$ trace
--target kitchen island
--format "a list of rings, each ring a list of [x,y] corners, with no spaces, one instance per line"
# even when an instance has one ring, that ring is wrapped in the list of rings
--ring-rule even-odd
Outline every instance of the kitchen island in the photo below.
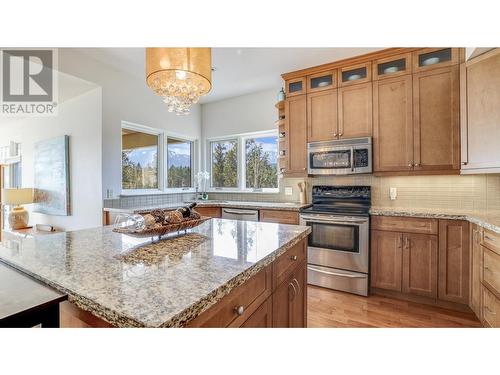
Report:
[[[110,226],[30,238],[6,241],[0,245],[0,261],[18,269],[68,295],[68,300],[74,307],[116,327],[253,326],[305,326],[306,270],[306,239],[310,231],[308,227],[217,219],[212,219],[183,235],[172,236],[158,242],[115,233]]]

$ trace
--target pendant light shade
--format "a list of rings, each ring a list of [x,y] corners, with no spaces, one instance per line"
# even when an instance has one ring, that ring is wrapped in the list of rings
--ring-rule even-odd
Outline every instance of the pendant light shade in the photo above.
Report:
[[[163,97],[169,111],[181,115],[189,113],[189,109],[191,105],[197,103],[200,97],[207,94],[211,88],[211,48],[146,48],[146,80],[149,87],[157,94]]]

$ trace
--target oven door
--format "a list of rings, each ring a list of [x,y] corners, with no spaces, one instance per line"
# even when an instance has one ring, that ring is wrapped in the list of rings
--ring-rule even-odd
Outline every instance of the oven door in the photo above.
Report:
[[[308,263],[315,265],[367,273],[369,268],[369,217],[349,217],[329,215],[313,214],[301,215],[301,225],[305,225],[311,227],[312,231],[308,238]]]

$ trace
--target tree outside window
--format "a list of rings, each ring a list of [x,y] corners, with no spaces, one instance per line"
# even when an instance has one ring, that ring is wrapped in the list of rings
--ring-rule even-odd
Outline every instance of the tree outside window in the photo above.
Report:
[[[238,188],[238,151],[237,140],[229,140],[227,141],[221,141],[211,142],[212,182],[212,187],[217,188]]]
[[[185,188],[192,187],[192,164],[193,142],[189,141],[175,139],[169,137],[167,140],[167,188]]]
[[[126,129],[122,129],[122,189],[158,189],[158,137],[159,136]]]
[[[278,142],[277,136],[268,136],[270,137],[248,138],[245,141],[246,176],[245,180],[246,184],[246,188],[258,189],[269,188],[278,188],[277,158],[278,148],[277,142]]]

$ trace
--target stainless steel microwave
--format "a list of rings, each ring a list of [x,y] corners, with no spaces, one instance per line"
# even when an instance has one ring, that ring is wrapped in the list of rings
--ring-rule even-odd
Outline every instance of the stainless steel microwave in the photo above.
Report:
[[[318,142],[312,142],[307,144],[308,158],[308,174],[313,175],[338,175],[372,173],[372,141],[371,137],[366,137],[362,138],[357,138]]]

